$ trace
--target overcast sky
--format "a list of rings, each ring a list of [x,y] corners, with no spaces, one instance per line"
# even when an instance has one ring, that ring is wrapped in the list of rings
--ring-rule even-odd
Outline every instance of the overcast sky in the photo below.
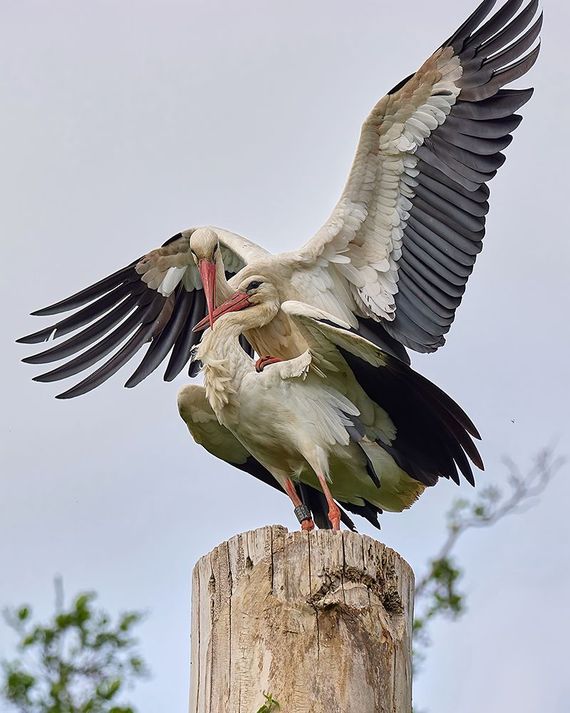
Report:
[[[380,96],[415,68],[467,17],[477,0],[388,1],[149,1],[3,0],[0,23],[2,247],[2,465],[0,499],[0,606],[30,601],[42,615],[53,607],[52,576],[62,573],[67,594],[95,588],[107,609],[148,609],[150,617],[141,629],[144,653],[155,676],[132,695],[141,713],[185,712],[188,698],[190,578],[195,559],[232,534],[274,522],[297,527],[288,500],[202,452],[190,439],[176,409],[176,390],[186,379],[165,385],[159,371],[133,391],[121,388],[135,364],[92,393],[73,401],[55,401],[62,384],[32,384],[35,369],[19,362],[31,350],[12,341],[48,323],[26,314],[109,274],[186,226],[212,223],[228,227],[277,252],[302,244],[324,221],[342,189],[364,116]],[[493,187],[485,245],[445,348],[431,357],[414,357],[415,366],[455,397],[479,425],[486,468],[478,484],[505,484],[504,453],[525,465],[540,447],[556,442],[561,453],[570,454],[568,407],[569,302],[568,169],[568,4],[546,0],[542,55],[527,81],[537,89]],[[570,684],[566,670],[570,584],[568,549],[569,468],[565,468],[532,511],[466,537],[457,553],[468,572],[462,584],[469,597],[469,612],[461,622],[434,626],[434,645],[414,690],[417,707],[436,713],[527,713],[568,711]],[[381,539],[404,555],[419,574],[444,537],[444,514],[454,497],[472,492],[443,481],[406,514],[384,516]],[[0,624],[0,656],[11,653],[12,635]]]

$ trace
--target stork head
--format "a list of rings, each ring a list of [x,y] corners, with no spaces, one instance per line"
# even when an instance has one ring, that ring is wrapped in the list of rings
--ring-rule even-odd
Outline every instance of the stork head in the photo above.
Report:
[[[211,327],[213,325],[213,320],[212,316],[215,305],[215,296],[216,264],[221,255],[218,236],[216,232],[210,228],[198,228],[191,233],[190,240],[190,250],[194,261],[198,267],[206,299],[208,310],[208,319]]]
[[[280,306],[279,294],[275,286],[262,275],[253,275],[244,279],[240,284],[238,289],[231,297],[218,307],[207,317],[196,324],[193,331],[200,331],[208,326],[210,316],[212,324],[224,315],[233,312],[248,311],[247,318],[243,320],[245,329],[261,327],[268,323],[276,316]]]

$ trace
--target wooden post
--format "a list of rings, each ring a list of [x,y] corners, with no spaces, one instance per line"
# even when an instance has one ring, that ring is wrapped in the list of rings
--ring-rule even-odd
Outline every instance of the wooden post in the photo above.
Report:
[[[200,559],[193,571],[192,657],[190,713],[256,713],[264,702],[264,691],[279,703],[278,713],[411,713],[411,645],[413,594],[413,572],[407,563],[395,552],[374,539],[356,533],[323,531],[288,533],[283,526],[272,526],[237,535]]]

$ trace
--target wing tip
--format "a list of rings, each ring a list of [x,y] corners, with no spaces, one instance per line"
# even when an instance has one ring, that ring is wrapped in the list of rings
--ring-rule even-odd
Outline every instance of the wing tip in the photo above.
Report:
[[[38,344],[49,341],[51,335],[54,330],[50,328],[39,331],[15,339],[15,343],[21,344],[25,344],[29,345]]]
[[[31,355],[21,359],[21,362],[27,364],[37,364],[42,363],[37,360],[38,356],[39,355]]]
[[[49,306],[30,312],[30,316],[49,316],[53,315],[57,313],[57,303],[56,303]]]

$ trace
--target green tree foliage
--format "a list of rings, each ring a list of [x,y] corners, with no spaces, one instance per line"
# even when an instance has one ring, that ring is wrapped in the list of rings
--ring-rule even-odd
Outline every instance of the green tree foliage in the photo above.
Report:
[[[493,525],[508,515],[524,512],[536,502],[564,462],[563,458],[557,457],[551,449],[545,449],[538,454],[529,470],[524,474],[512,460],[505,459],[508,475],[508,487],[503,490],[494,486],[480,490],[472,500],[462,499],[456,500],[447,515],[447,533],[442,546],[435,556],[428,561],[425,573],[417,579],[415,596],[414,641],[414,665],[416,670],[425,656],[425,652],[430,643],[429,626],[439,616],[456,620],[466,612],[466,597],[459,587],[464,571],[453,554],[459,541],[464,534],[472,529],[485,528]]]
[[[137,642],[132,632],[143,616],[137,612],[123,613],[114,624],[108,614],[94,607],[95,594],[90,592],[79,594],[68,609],[63,608],[60,583],[56,582],[56,612],[46,624],[33,623],[31,607],[23,606],[15,610],[7,610],[4,615],[8,625],[18,634],[18,659],[2,662],[3,677],[1,691],[2,697],[19,713],[136,713],[133,707],[118,700],[134,680],[147,675],[145,663],[137,652]]]

